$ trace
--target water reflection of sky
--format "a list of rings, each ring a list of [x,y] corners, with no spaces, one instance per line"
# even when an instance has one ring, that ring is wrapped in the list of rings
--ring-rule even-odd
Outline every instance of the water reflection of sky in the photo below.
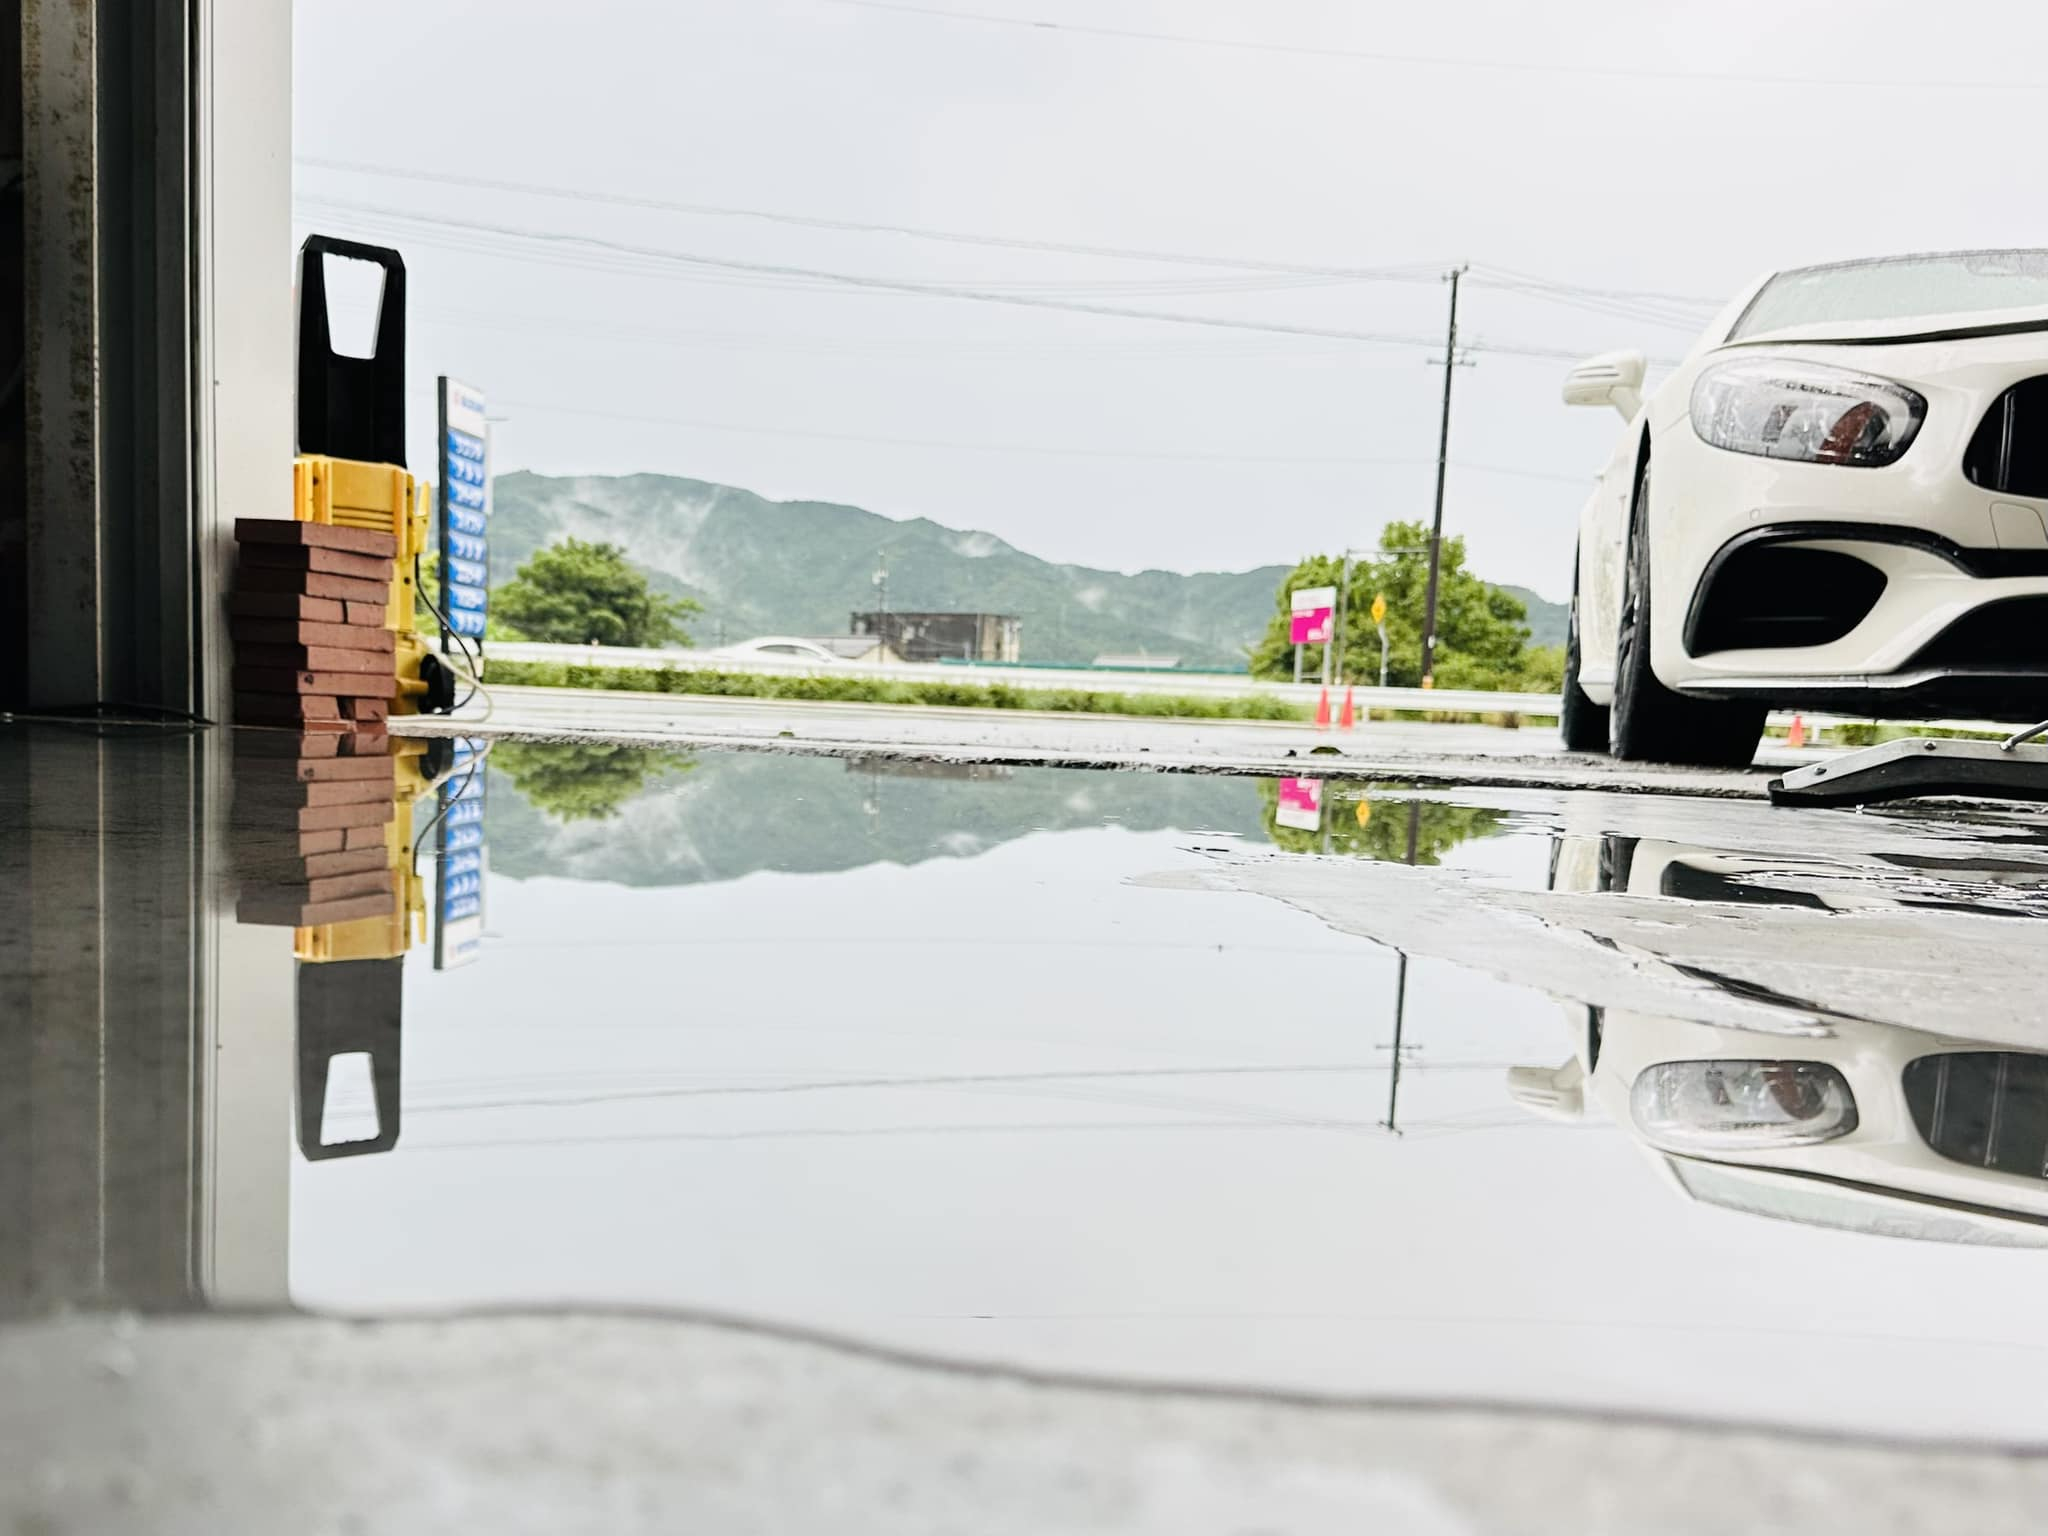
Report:
[[[1545,998],[1438,963],[1409,963],[1398,1137],[1385,1129],[1398,957],[1274,901],[1197,887],[1219,833],[1260,840],[1271,805],[1254,781],[1028,770],[1006,778],[920,780],[764,755],[663,772],[607,819],[536,822],[493,784],[490,934],[481,963],[457,973],[406,967],[405,1136],[392,1155],[295,1166],[291,1269],[296,1300],[349,1311],[583,1302],[699,1308],[833,1328],[898,1344],[1053,1367],[1343,1391],[1564,1401],[1913,1432],[2048,1437],[2031,1365],[2047,1338],[2036,1254],[1905,1242],[1799,1226],[1687,1202],[1620,1130],[1531,1120],[1503,1092],[1507,1065],[1561,1060],[1571,1046],[1562,1011]],[[1540,884],[1549,842],[1506,821],[1444,857]]]

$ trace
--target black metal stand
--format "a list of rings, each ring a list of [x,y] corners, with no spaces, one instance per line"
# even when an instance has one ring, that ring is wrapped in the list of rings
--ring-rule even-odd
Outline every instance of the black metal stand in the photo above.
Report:
[[[1768,786],[1772,804],[1794,806],[1834,806],[1859,805],[1920,796],[1972,796],[2048,802],[2048,746],[2027,744],[2048,732],[2048,721],[1999,742],[1957,739],[1905,738],[1790,772]]]

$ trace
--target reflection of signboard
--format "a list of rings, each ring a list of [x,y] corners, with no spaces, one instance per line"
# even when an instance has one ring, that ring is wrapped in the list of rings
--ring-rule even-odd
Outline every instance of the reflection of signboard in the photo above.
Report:
[[[449,969],[472,963],[479,956],[483,926],[485,772],[477,741],[457,737],[452,768],[438,790],[440,816],[437,829],[434,968]]]
[[[1282,778],[1279,783],[1275,820],[1278,825],[1296,830],[1313,832],[1321,829],[1323,781],[1311,778]]]
[[[1332,638],[1332,623],[1337,591],[1333,586],[1296,590],[1290,595],[1291,613],[1290,644],[1324,644]]]
[[[488,518],[491,499],[485,402],[481,392],[444,376],[439,381],[439,542],[441,606],[449,629],[459,635],[479,640],[484,635],[488,595]]]

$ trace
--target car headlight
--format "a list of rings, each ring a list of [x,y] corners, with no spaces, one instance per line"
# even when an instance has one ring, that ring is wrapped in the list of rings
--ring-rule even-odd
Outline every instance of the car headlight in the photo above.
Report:
[[[1853,1095],[1841,1073],[1824,1062],[1701,1060],[1666,1062],[1649,1067],[1637,1076],[1631,1091],[1631,1113],[1644,1136],[1665,1151],[1704,1153],[1811,1145],[1846,1135],[1857,1127],[1858,1117]]]
[[[1837,368],[1785,358],[1762,357],[1731,360],[1707,367],[1698,377],[1691,393],[1690,414],[1695,432],[1708,444],[1728,451],[1807,462],[1859,467],[1883,467],[1905,454],[1926,415],[1926,400],[1900,383]]]

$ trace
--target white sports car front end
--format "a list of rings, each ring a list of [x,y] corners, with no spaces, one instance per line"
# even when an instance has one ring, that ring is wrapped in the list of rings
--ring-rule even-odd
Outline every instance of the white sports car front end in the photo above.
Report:
[[[1641,357],[1622,353],[1582,364],[1566,383],[1567,401],[1618,405],[1630,423],[1582,516],[1566,708],[1568,743],[1633,758],[1732,763],[1750,759],[1766,707],[1809,707],[1904,719],[1956,714],[2022,721],[2048,715],[2048,252],[1996,252],[1865,262],[1772,275],[1738,300],[1664,384],[1643,401]]]

